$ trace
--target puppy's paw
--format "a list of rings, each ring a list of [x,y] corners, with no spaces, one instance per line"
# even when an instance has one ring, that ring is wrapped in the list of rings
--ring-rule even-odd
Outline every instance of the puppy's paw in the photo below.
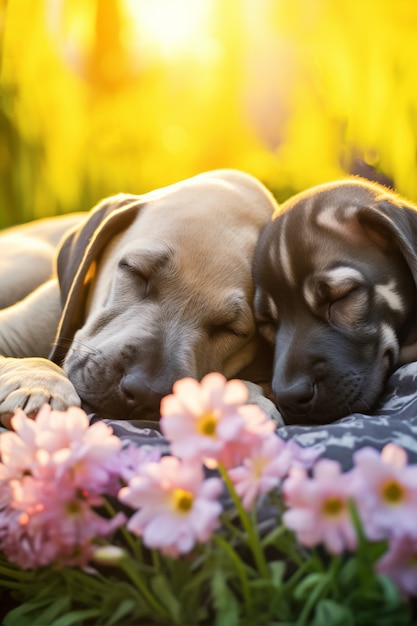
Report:
[[[64,410],[71,406],[80,406],[80,399],[73,386],[62,369],[47,359],[35,358],[0,358],[0,420],[4,426],[10,427],[10,419],[17,408],[23,409],[28,416],[35,416],[42,404],[49,403],[54,410]]]

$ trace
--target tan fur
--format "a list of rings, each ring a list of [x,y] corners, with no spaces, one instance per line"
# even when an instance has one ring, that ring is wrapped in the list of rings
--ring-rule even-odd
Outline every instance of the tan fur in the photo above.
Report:
[[[101,203],[82,227],[68,236],[61,245],[58,262],[60,286],[64,299],[56,346],[51,355],[69,375],[72,385],[62,370],[47,360],[0,360],[0,413],[9,413],[19,406],[25,406],[27,411],[36,411],[45,399],[56,409],[79,403],[78,395],[90,410],[106,414],[117,410],[115,417],[139,417],[145,409],[126,401],[121,390],[129,376],[142,375],[145,394],[168,394],[176,378],[188,375],[200,378],[209,371],[219,371],[232,378],[251,365],[261,341],[256,331],[252,308],[253,290],[251,271],[252,258],[260,230],[269,220],[276,206],[271,194],[251,176],[232,170],[221,170],[201,175],[144,196],[116,196]],[[38,328],[44,301],[44,312],[51,308],[49,328],[61,306],[57,299],[56,283],[52,282],[31,298],[37,311],[30,322]],[[16,341],[10,352],[0,324],[0,353],[16,357]],[[26,329],[20,336],[27,352],[18,356],[33,356],[33,347]],[[154,360],[150,359],[148,345],[156,341],[162,342]],[[29,313],[20,306],[18,327],[26,326]],[[13,310],[7,310],[8,337],[13,329]],[[143,274],[149,274],[150,284],[143,280]],[[123,220],[129,221],[128,227],[120,228]],[[121,415],[118,403],[126,409]],[[153,290],[148,298],[146,289]],[[91,223],[95,230],[90,234]]]
[[[8,307],[23,299],[37,287],[52,277],[56,249],[63,235],[82,220],[85,214],[80,213],[42,219],[6,229],[0,233],[0,310]]]

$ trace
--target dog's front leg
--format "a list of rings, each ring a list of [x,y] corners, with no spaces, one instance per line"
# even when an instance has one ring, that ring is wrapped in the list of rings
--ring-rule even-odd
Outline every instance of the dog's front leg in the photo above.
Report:
[[[80,398],[63,370],[52,362],[43,358],[10,358],[0,357],[0,421],[5,427],[10,428],[10,419],[17,408],[22,408],[29,416],[34,417],[42,404],[49,403],[54,410],[64,410],[71,406],[80,406]]]
[[[47,357],[50,352],[55,336],[61,313],[61,306],[58,283],[56,279],[51,279],[36,289],[20,302],[0,311],[0,355],[11,357]]]

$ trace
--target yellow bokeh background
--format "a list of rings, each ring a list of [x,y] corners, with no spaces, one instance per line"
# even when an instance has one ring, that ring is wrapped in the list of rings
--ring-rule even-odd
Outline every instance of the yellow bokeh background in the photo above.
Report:
[[[213,168],[236,167],[252,173],[266,183],[280,200],[311,185],[355,173],[383,176],[408,198],[417,202],[417,2],[411,0],[195,0],[0,0],[1,64],[0,113],[0,227],[42,216],[88,209],[103,196],[121,191],[142,193]]]

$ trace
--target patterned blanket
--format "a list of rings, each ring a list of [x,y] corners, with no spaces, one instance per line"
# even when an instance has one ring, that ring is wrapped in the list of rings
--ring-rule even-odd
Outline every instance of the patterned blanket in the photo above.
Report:
[[[368,445],[380,451],[388,442],[393,442],[403,447],[407,451],[409,463],[417,463],[417,361],[398,369],[390,378],[378,405],[370,414],[354,413],[331,424],[323,426],[278,426],[276,432],[286,440],[293,439],[304,447],[313,446],[322,450],[321,456],[337,460],[341,463],[344,470],[348,470],[352,465],[352,457],[355,450]],[[125,443],[132,442],[140,446],[159,446],[163,452],[169,452],[168,444],[153,422],[113,420],[105,420]],[[101,419],[96,415],[90,415],[91,422]]]

